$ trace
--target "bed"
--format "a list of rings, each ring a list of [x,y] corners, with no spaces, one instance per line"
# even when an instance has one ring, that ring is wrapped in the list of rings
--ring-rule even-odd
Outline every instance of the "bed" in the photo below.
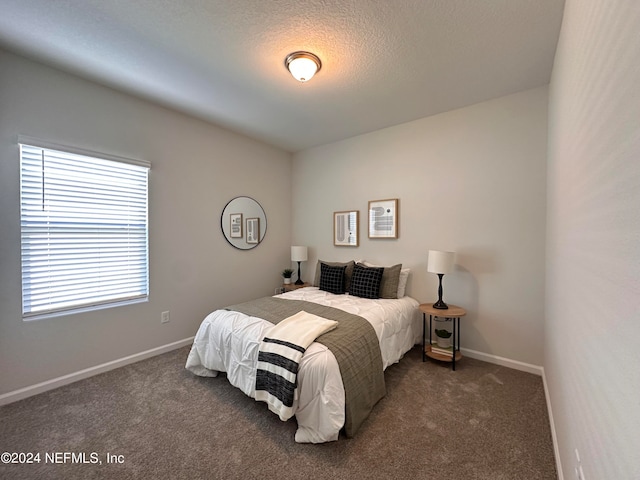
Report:
[[[375,269],[362,263],[360,268],[353,262],[344,264],[341,288],[327,288],[324,275],[325,265],[337,265],[319,261],[315,283],[320,286],[302,288],[278,295],[213,311],[203,321],[198,330],[186,362],[186,369],[199,376],[214,377],[225,371],[229,382],[250,397],[256,399],[256,375],[261,342],[279,320],[292,312],[304,310],[325,319],[334,319],[340,322],[335,330],[319,337],[308,346],[300,359],[292,407],[298,426],[294,441],[301,443],[319,443],[337,440],[342,429],[349,436],[353,436],[375,404],[385,393],[383,372],[390,365],[399,361],[407,351],[420,341],[422,329],[417,300],[404,295],[404,286],[401,281],[387,285],[387,298],[365,298],[354,294],[350,284],[359,268]],[[352,318],[364,322],[376,344],[375,351],[358,353],[346,368],[341,346],[337,348],[324,340],[346,328]],[[387,279],[401,272],[401,264],[387,269]],[[364,340],[354,338],[352,333],[347,345],[365,345]],[[378,288],[381,294],[385,286],[382,278]],[[353,381],[368,383],[354,387]],[[409,272],[405,268],[404,283]],[[360,357],[372,359],[361,362]],[[281,309],[284,313],[272,313]]]

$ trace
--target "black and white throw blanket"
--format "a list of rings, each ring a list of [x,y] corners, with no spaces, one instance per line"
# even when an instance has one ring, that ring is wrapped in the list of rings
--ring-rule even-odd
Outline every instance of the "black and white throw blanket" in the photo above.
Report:
[[[294,415],[293,404],[297,383],[297,376],[299,363],[308,346],[319,336],[335,328],[339,323],[304,311],[300,311],[278,323],[266,333],[259,348],[256,376],[256,389],[255,396],[256,400],[265,401],[271,411],[279,415],[281,420],[286,421]]]

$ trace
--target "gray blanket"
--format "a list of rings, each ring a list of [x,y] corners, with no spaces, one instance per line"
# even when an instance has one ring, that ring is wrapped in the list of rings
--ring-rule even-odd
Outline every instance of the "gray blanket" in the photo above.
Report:
[[[340,322],[337,328],[318,337],[316,341],[328,347],[334,355],[339,366],[345,390],[345,434],[349,437],[353,437],[374,406],[386,393],[380,348],[375,331],[370,323],[363,318],[335,308],[299,300],[289,300],[272,297],[265,297],[237,305],[226,307],[226,310],[236,311],[263,319],[275,324],[284,319],[302,310],[326,318]]]

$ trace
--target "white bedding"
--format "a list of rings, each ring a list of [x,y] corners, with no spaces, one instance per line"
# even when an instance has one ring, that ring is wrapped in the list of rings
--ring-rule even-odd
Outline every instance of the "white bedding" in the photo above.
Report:
[[[265,320],[226,310],[216,310],[206,317],[199,328],[186,363],[186,368],[195,374],[202,376],[217,376],[218,372],[226,372],[229,382],[251,397],[255,399],[255,377],[258,349],[265,332],[274,325]],[[294,441],[302,443],[318,443],[337,440],[339,432],[344,423],[344,390],[337,362],[332,353],[322,344],[313,342],[302,357],[298,373],[298,385],[293,406],[298,425]],[[422,330],[417,301],[409,296],[399,299],[365,299],[348,295],[334,295],[314,287],[306,287],[279,295],[283,299],[303,300],[337,308],[363,317],[372,324],[380,343],[384,369],[400,360],[405,353],[420,341]]]

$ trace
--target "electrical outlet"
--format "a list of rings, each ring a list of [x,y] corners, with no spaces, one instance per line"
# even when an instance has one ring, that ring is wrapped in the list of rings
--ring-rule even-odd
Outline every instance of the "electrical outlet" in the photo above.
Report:
[[[165,311],[161,313],[161,323],[168,323],[170,320],[170,313],[169,311]]]

